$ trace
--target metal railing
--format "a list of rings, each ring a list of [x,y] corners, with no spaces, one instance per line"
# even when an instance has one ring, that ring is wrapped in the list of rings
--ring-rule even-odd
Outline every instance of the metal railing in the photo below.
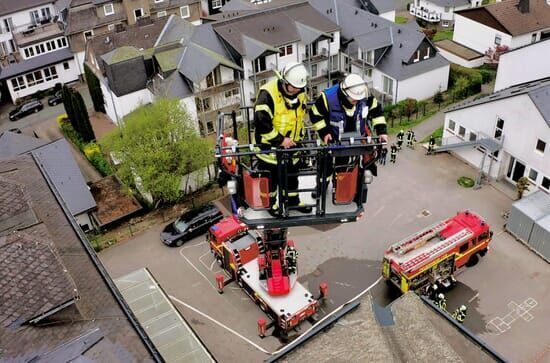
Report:
[[[417,7],[411,4],[409,10],[410,14],[429,22],[439,22],[441,19],[441,13],[435,12],[436,11],[431,11],[425,8],[419,7]]]

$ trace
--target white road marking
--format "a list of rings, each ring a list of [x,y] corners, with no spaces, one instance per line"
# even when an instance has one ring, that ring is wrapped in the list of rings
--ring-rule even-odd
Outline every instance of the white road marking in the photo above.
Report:
[[[353,287],[353,285],[349,284],[350,283],[338,282],[334,282],[334,284],[346,287]]]
[[[383,205],[381,205],[371,217],[371,218],[376,217],[380,212],[381,214],[382,210],[386,207]]]
[[[518,305],[515,301],[510,301],[507,305],[510,310],[510,312],[503,317],[496,317],[490,320],[486,325],[487,329],[494,328],[491,330],[498,330],[493,334],[499,335],[511,329],[511,324],[515,322],[518,318],[522,318],[523,320],[527,322],[531,321],[534,317],[529,311],[530,311],[539,304],[534,298],[529,297]]]
[[[203,257],[209,255],[210,253],[211,252],[206,252],[206,253],[200,256],[199,259],[199,263],[200,261],[202,265],[207,269],[211,270],[211,268],[210,268],[202,261]],[[215,263],[215,258],[214,261]]]
[[[213,289],[217,290],[216,286],[214,286],[210,279],[206,276],[183,254],[183,247],[179,252],[180,256],[182,256],[193,269],[198,273],[211,285]]]
[[[267,354],[273,354],[268,351],[247,338],[239,333],[204,313],[180,300],[175,297],[170,295],[169,297],[173,300],[193,311],[223,328],[240,338],[257,349]]]
[[[479,296],[479,293],[478,293],[470,299],[469,298],[468,303],[470,303],[474,300]]]
[[[212,271],[213,267],[216,262],[216,260],[215,258],[213,262],[212,260],[212,262],[209,269],[210,270]]]
[[[299,343],[303,340],[303,337],[318,325],[330,317],[335,314],[340,310],[347,304],[359,298],[365,294],[375,286],[383,279],[380,276],[376,281],[364,290],[344,304],[339,307],[328,314],[314,324],[297,338],[287,345],[273,352],[270,352],[260,346],[244,336],[218,321],[195,308],[191,306],[171,295],[169,295],[170,298],[214,323],[230,332],[243,340],[257,349],[267,354],[271,355],[275,355],[284,350]],[[182,255],[183,257],[187,259],[186,257]]]

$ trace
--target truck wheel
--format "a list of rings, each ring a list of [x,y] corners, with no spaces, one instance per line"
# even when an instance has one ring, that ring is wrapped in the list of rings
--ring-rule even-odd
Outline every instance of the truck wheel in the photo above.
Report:
[[[484,249],[480,251],[479,254],[481,257],[484,257],[487,252],[487,249]]]
[[[469,259],[467,263],[466,262],[466,266],[471,267],[475,266],[478,263],[479,259],[479,258],[477,254],[473,254]]]

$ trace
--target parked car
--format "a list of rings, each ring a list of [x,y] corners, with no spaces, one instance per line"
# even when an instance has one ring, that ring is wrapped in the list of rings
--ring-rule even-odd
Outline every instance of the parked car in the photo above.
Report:
[[[18,128],[12,128],[7,131],[9,131],[13,133],[17,133],[20,134],[23,132]]]
[[[48,105],[53,106],[54,106],[63,102],[62,96],[62,92],[60,91],[58,91],[54,93],[54,95],[49,98],[48,99]]]
[[[165,227],[161,233],[160,238],[162,242],[169,246],[175,246],[179,247],[185,242],[192,238],[207,232],[209,227],[221,220],[223,216],[222,212],[213,204],[210,203],[200,209],[196,209],[184,214],[174,221]]]
[[[16,120],[25,116],[29,114],[38,112],[43,109],[43,107],[42,103],[38,100],[32,100],[22,104],[15,109],[10,112],[9,113],[9,119],[12,121],[16,121]]]

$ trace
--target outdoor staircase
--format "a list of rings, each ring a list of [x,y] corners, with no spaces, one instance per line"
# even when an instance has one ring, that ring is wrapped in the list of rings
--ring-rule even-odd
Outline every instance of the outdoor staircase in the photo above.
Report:
[[[501,149],[502,146],[495,139],[491,138],[481,138],[474,141],[467,141],[454,143],[438,146],[434,148],[434,153],[449,151],[463,148],[468,147],[473,147],[480,146],[484,148],[490,152],[493,152]]]

